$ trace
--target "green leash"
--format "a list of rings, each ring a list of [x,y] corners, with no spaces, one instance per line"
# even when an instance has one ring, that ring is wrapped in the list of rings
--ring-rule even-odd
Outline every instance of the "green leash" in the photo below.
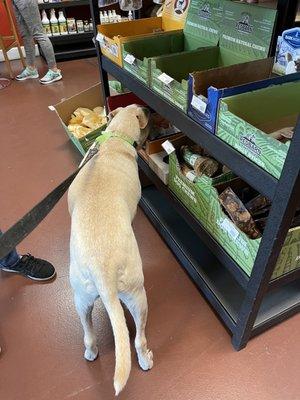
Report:
[[[107,131],[104,132],[99,136],[95,139],[95,143],[99,146],[111,138],[118,138],[123,140],[128,143],[135,148],[137,147],[137,142],[133,139],[127,136],[122,134],[118,134],[113,132]]]

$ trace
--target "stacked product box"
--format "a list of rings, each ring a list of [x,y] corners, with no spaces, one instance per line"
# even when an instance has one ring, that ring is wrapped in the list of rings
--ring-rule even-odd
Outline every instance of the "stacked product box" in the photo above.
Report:
[[[227,252],[243,270],[250,277],[260,243],[262,238],[251,238],[236,226],[224,211],[220,202],[220,194],[228,187],[232,188],[236,193],[248,186],[242,181],[230,172],[225,172],[213,178],[203,175],[199,177],[194,183],[183,173],[179,161],[179,150],[170,154],[169,159],[169,168],[168,185],[177,197],[201,223],[202,225]],[[288,233],[274,272],[272,278],[274,279],[300,267],[299,247],[300,245],[300,227],[290,228]]]
[[[180,60],[188,60],[193,56],[194,51],[202,47],[217,47],[219,39],[219,30],[223,13],[223,4],[218,0],[209,0],[205,1],[205,5],[202,6],[203,1],[195,0],[191,0],[187,15],[186,23],[183,31],[171,32],[162,36],[153,35],[146,38],[138,38],[130,41],[123,44],[123,62],[124,68],[138,79],[149,85],[151,84],[151,74],[152,60],[160,56],[180,54]],[[172,65],[173,75],[179,74],[184,62],[179,62]],[[164,81],[164,74],[161,74],[162,84],[166,84],[166,88],[169,81]],[[178,100],[176,95],[179,107],[183,100]],[[180,91],[178,96],[182,97]]]
[[[159,56],[151,59],[151,78],[150,87],[155,91],[185,112],[187,111],[188,103],[188,82],[189,74],[195,71],[210,71],[211,76],[222,73],[222,68],[234,65],[239,65],[243,69],[243,64],[251,61],[263,59],[268,56],[276,14],[275,10],[257,6],[251,6],[241,3],[237,3],[225,0],[217,3],[222,9],[221,24],[219,30],[219,46],[211,48],[199,48],[186,54],[180,53]],[[203,19],[209,20],[213,14],[213,7],[206,9],[206,2],[199,2],[204,4],[198,11],[198,25],[201,25]],[[202,111],[204,105],[198,97],[194,99],[193,105]],[[186,28],[191,24],[189,17],[192,14],[189,12],[186,22]],[[193,21],[193,28],[195,24]]]
[[[129,41],[134,38],[141,36],[146,37],[155,33],[159,33],[159,35],[163,35],[168,32],[182,29],[183,28],[189,4],[189,1],[179,2],[176,0],[167,0],[164,5],[162,17],[155,17],[122,22],[117,24],[111,23],[97,26],[98,31],[97,40],[99,41],[102,53],[112,61],[121,66],[123,65],[122,50],[122,44]]]
[[[272,86],[254,91],[244,93],[225,98],[220,101],[218,118],[216,131],[216,135],[276,178],[280,178],[294,130],[298,120],[300,112],[300,103],[299,99],[300,87],[300,74],[297,74],[297,80],[279,85]]]

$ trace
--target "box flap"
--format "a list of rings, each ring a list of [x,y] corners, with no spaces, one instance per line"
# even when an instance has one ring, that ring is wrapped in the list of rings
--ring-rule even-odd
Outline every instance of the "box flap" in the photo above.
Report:
[[[56,112],[62,121],[67,124],[70,119],[71,115],[76,108],[80,107],[84,107],[92,109],[98,106],[103,106],[104,102],[102,97],[100,84],[99,83],[89,88],[80,92],[73,96],[67,99],[63,100],[59,103],[53,106]]]
[[[234,52],[244,56],[249,60],[253,60],[267,57],[272,38],[273,30],[277,12],[276,10],[254,5],[238,3],[228,1],[224,3],[224,11],[223,26],[219,46],[233,51]]]
[[[162,15],[162,27],[164,31],[167,31],[179,29],[183,29],[188,11],[188,9],[190,4],[190,0],[166,0],[164,4]]]
[[[223,1],[217,0],[191,0],[191,3],[189,7],[185,25],[184,32],[186,36],[191,36],[194,38],[194,42],[198,42],[199,46],[198,47],[206,43],[208,45],[217,45],[219,40],[220,32],[220,27],[222,23],[223,14],[223,10],[224,6]]]

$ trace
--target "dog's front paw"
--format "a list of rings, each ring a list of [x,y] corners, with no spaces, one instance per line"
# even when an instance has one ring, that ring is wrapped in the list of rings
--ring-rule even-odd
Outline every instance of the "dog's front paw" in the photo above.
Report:
[[[138,359],[140,367],[145,371],[150,370],[153,366],[153,355],[152,351],[148,349],[145,353],[138,356]]]
[[[96,345],[94,348],[90,349],[86,349],[85,353],[84,354],[84,358],[88,361],[94,361],[98,356],[98,348]]]

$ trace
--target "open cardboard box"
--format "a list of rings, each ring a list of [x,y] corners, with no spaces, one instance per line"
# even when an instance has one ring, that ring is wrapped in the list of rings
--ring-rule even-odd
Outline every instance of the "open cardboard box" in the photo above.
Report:
[[[188,114],[193,119],[212,133],[216,133],[215,132],[219,99],[254,90],[298,79],[300,75],[295,74],[279,77],[272,75],[273,58],[267,58],[221,68],[200,71],[190,74],[188,84]]]
[[[222,68],[237,64],[242,68],[244,63],[265,58],[268,54],[271,41],[276,14],[276,10],[266,8],[258,6],[244,4],[224,0],[223,5],[223,15],[221,21],[219,47],[205,48],[201,48],[185,53],[178,53],[160,56],[151,58],[150,87],[185,112],[187,111],[188,97],[188,75],[194,71],[205,71],[210,70],[210,75],[222,73]]]
[[[221,21],[223,14],[223,3],[218,0],[208,0],[204,2],[197,0],[192,0],[188,10],[184,29],[180,31],[170,32],[160,36],[154,35],[144,38],[133,39],[123,44],[123,62],[124,68],[140,80],[147,84],[150,84],[151,74],[151,58],[168,54],[180,53],[187,54],[192,50],[202,47],[217,46],[219,38],[219,32]]]
[[[201,223],[204,227],[239,265],[245,272],[250,277],[261,239],[251,239],[235,225],[223,210],[218,197],[221,192],[229,186],[237,193],[246,184],[238,178],[234,177],[232,173],[226,173],[214,178],[210,178],[204,175],[199,178],[196,183],[192,182],[182,174],[177,153],[173,152],[169,157],[169,168],[168,185],[178,198]],[[300,241],[300,226],[289,230],[271,279],[274,279],[300,267],[300,259],[299,255]]]
[[[140,19],[125,22],[104,24],[97,27],[98,31],[97,40],[99,41],[102,53],[107,57],[118,65],[123,66],[122,49],[122,44],[136,37],[151,35],[154,33],[161,33],[181,29],[183,28],[189,4],[188,0],[183,3],[176,0],[166,0],[161,17],[156,17]]]
[[[300,80],[298,75],[298,80],[262,89],[225,98],[220,101],[216,132],[216,135],[276,178],[280,178],[281,173],[289,147],[289,142],[283,143],[273,138],[269,134],[280,129],[287,127],[295,127],[300,113],[300,103],[299,99],[300,87]]]
[[[83,107],[87,108],[92,109],[98,106],[104,106],[104,103],[101,92],[101,84],[99,83],[69,98],[65,99],[53,106],[49,106],[50,110],[55,111],[60,120],[65,131],[75,146],[83,156],[94,141],[101,133],[106,127],[106,125],[93,131],[87,135],[83,138],[79,139],[74,136],[72,132],[69,131],[67,126],[73,112],[79,107]]]

